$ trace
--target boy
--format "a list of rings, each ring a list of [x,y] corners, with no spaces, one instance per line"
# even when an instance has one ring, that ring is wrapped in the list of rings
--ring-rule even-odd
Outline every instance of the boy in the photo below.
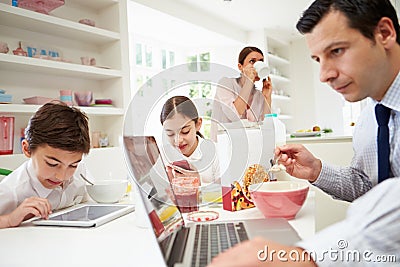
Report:
[[[87,199],[85,184],[79,176],[80,174],[87,175],[85,166],[81,162],[83,154],[87,154],[90,149],[90,142],[87,116],[77,109],[60,102],[50,102],[41,107],[30,120],[25,134],[26,138],[22,143],[23,153],[30,159],[6,177],[0,183],[0,228],[13,227],[20,225],[22,221],[38,216],[46,219],[52,211],[77,204]]]

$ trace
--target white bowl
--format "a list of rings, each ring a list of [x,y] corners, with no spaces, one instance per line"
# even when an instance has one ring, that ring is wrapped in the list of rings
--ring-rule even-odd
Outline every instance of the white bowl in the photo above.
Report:
[[[99,203],[115,203],[122,199],[126,192],[128,184],[128,180],[97,180],[94,185],[86,185],[87,192],[92,199]]]

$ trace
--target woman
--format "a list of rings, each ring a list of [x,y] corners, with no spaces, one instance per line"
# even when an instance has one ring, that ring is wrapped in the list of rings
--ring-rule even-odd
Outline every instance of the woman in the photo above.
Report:
[[[234,78],[229,78],[225,77],[220,80],[217,87],[213,106],[211,132],[211,139],[216,142],[217,140],[218,123],[222,123],[233,122],[242,119],[246,119],[250,121],[258,121],[263,120],[264,115],[271,112],[271,104],[272,84],[270,78],[263,80],[263,86],[261,91],[256,89],[254,83],[260,80],[256,71],[253,66],[256,61],[264,61],[264,57],[262,51],[256,47],[249,46],[242,49],[238,58],[238,67],[241,73],[240,77]]]
[[[202,134],[199,131],[202,124],[202,118],[198,117],[198,112],[193,102],[188,98],[184,96],[174,96],[166,101],[162,109],[160,120],[170,145],[175,152],[178,151],[181,159],[187,160],[190,165],[186,167],[194,170],[185,172],[181,167],[178,173],[175,169],[174,175],[190,175],[197,171],[200,176],[201,184],[204,185],[213,183],[220,184],[220,169],[217,155],[215,145],[211,140],[204,139]],[[173,152],[164,145],[164,153],[167,161],[172,165],[177,159]]]

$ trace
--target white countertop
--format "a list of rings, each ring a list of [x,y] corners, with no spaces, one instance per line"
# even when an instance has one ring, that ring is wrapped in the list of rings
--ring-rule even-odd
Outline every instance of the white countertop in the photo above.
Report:
[[[0,266],[15,267],[36,266],[40,267],[51,266],[61,267],[66,266],[159,266],[165,266],[162,259],[157,251],[157,246],[151,228],[138,227],[136,223],[136,214],[134,212],[96,228],[88,228],[88,229],[68,227],[35,226],[29,223],[14,228],[0,229]],[[314,192],[311,190],[306,201],[294,220],[289,221],[303,239],[314,234],[315,225],[314,212]],[[250,218],[262,218],[261,213],[255,208],[233,212],[220,210],[220,220]]]
[[[326,143],[347,142],[352,142],[352,136],[350,135],[340,135],[332,133],[323,133],[319,136],[303,137],[292,137],[289,135],[287,135],[286,142],[289,143]]]

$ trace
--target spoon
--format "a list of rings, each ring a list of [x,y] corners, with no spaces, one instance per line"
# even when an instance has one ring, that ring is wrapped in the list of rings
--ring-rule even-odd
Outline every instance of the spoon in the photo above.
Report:
[[[285,170],[285,168],[284,166],[279,164],[278,162],[282,154],[281,154],[275,159],[275,163],[272,165],[272,164],[273,160],[271,158],[271,164],[272,166],[270,168],[268,171],[268,173],[270,177],[271,180],[275,180],[275,173]]]
[[[94,184],[94,183],[90,181],[82,174],[79,175],[88,183],[93,186]]]
[[[275,164],[274,162],[273,167],[272,165],[270,169],[277,168],[278,168],[278,164],[279,166],[278,162],[281,157],[282,154],[281,154],[279,155],[278,156],[275,160]]]

